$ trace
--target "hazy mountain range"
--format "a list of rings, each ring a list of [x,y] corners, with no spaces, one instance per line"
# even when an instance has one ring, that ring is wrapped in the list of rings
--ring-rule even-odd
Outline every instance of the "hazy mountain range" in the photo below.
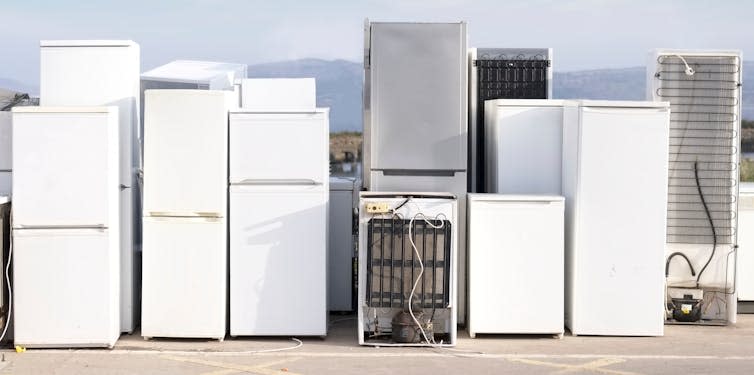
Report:
[[[317,100],[318,106],[331,108],[331,131],[360,131],[362,120],[362,64],[343,60],[328,61],[316,59],[299,60],[253,65],[249,65],[248,72],[250,77],[315,77],[317,81]],[[643,100],[645,96],[645,67],[590,70],[570,72],[554,72],[553,98],[570,98],[628,100]],[[743,85],[743,119],[754,119],[754,87]],[[38,93],[38,88],[10,79],[0,78],[0,87],[25,92]],[[744,82],[754,82],[754,62],[744,64]]]

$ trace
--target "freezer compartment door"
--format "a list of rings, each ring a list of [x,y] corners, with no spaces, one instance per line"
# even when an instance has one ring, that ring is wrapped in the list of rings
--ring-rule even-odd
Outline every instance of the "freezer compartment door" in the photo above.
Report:
[[[195,212],[214,213],[224,217],[227,204],[228,122],[228,110],[233,100],[233,92],[192,90],[150,90],[145,93],[144,184],[144,216],[153,216],[159,213],[182,213]]]
[[[13,182],[14,226],[88,226],[117,227],[118,205],[118,129],[117,110],[113,107],[110,112],[13,112]]]
[[[143,223],[142,278],[142,336],[149,337],[224,338],[226,330],[227,254],[226,223],[225,219],[209,218],[159,218],[145,217]]]
[[[239,183],[255,181],[274,181],[297,180],[323,184],[328,177],[329,162],[328,157],[329,144],[328,111],[321,111],[312,113],[230,113],[230,183]],[[281,144],[286,144],[286,150],[294,150],[294,152],[285,152],[278,147]]]
[[[296,335],[321,336],[327,333],[326,279],[327,255],[327,192],[321,187],[290,187],[276,186],[271,188],[242,186],[232,187],[230,195],[231,207],[230,225],[231,335]]]
[[[119,261],[117,232],[110,230],[13,230],[13,288],[13,302],[16,345],[40,347],[77,346],[113,346],[120,333],[119,308]]]

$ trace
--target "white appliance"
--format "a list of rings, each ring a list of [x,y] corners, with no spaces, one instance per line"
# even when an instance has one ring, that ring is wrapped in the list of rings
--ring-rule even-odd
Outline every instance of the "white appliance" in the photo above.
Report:
[[[327,256],[329,109],[318,109],[313,112],[288,112],[284,113],[241,111],[230,113],[230,335],[235,336],[264,336],[287,335],[326,336],[327,332]],[[294,154],[280,151],[286,149],[295,150]]]
[[[560,195],[561,189],[563,108],[565,102],[561,100],[507,99],[499,99],[486,101],[484,133],[485,147],[485,156],[483,161],[486,186],[484,190],[490,193],[515,194],[543,194]]]
[[[228,166],[228,112],[235,102],[234,93],[225,91],[185,90],[147,90],[145,94],[145,145],[142,294],[142,336],[147,337],[224,338],[226,331],[227,277],[227,196]]]
[[[328,233],[328,311],[353,311],[354,273],[354,261],[357,254],[354,237],[356,232],[354,225],[355,213],[357,209],[359,193],[361,186],[360,180],[354,178],[338,177],[330,177],[329,184]]]
[[[670,111],[666,102],[583,101],[565,105],[563,143],[563,194],[566,200],[566,325],[574,335],[649,336],[663,335],[663,297],[665,230],[667,202],[668,138]]]
[[[702,289],[702,317],[698,324],[723,324],[736,323],[736,293],[735,278],[736,268],[737,220],[737,205],[739,174],[741,101],[742,95],[742,55],[740,51],[706,51],[659,49],[651,52],[647,68],[647,99],[669,102],[671,110],[667,238],[666,254],[668,266],[667,288],[681,288]]]
[[[12,130],[12,116],[10,111],[0,111],[0,196],[11,196],[12,176],[12,154],[11,150]]]
[[[139,45],[131,41],[111,40],[56,40],[40,42],[41,50],[40,106],[117,106],[119,110],[120,178],[121,217],[120,221],[121,259],[121,302],[121,332],[132,332],[136,324],[138,298],[134,259],[135,244],[140,242],[134,227],[138,227],[141,208],[137,181],[141,163],[140,138],[138,114],[140,55]]]
[[[556,196],[531,195],[468,194],[469,301],[469,334],[473,339],[477,333],[516,334],[555,334],[561,337],[564,327],[564,198]]]
[[[316,83],[314,78],[255,78],[237,80],[241,88],[241,105],[245,110],[252,111],[265,111],[269,112],[292,111],[314,111],[316,107]]]
[[[3,265],[0,269],[0,308],[3,312],[3,316],[0,319],[0,326],[4,327],[9,317],[7,309],[4,307],[8,306],[7,293],[8,284],[6,278],[5,268],[10,244],[10,233],[9,220],[11,200],[9,196],[0,195],[0,265]],[[3,342],[9,339],[10,333],[7,333],[3,340]]]
[[[457,198],[453,195],[446,193],[361,192],[359,202],[358,315],[357,331],[360,345],[387,346],[454,346],[456,342],[458,300],[457,296],[458,274],[457,260],[458,212]]]
[[[737,254],[737,297],[739,302],[738,313],[754,313],[754,201],[754,183],[749,182],[747,183],[741,183],[739,188],[738,211],[738,227],[740,230],[737,237],[739,248]]]
[[[120,334],[120,315],[119,186],[119,123],[117,107],[15,107],[13,111],[13,201],[12,224],[13,248],[13,302],[14,344],[25,347],[113,346]]]
[[[465,201],[467,189],[467,140],[468,122],[467,101],[468,85],[467,31],[465,22],[441,23],[369,22],[365,22],[364,136],[363,145],[364,183],[368,191],[422,191],[449,192],[457,195],[460,212],[465,212]],[[465,258],[465,215],[459,215],[459,254],[459,323],[465,324]]]
[[[553,52],[551,48],[468,48],[469,87],[468,118],[469,124],[469,156],[468,171],[470,192],[495,192],[486,189],[484,157],[489,154],[485,149],[487,144],[484,129],[486,121],[485,102],[497,99],[550,99],[552,95],[552,66]]]

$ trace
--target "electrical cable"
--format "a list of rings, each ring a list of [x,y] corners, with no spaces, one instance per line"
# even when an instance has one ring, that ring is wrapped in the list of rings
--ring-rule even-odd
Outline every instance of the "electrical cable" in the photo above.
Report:
[[[695,74],[695,70],[692,68],[690,66],[687,62],[683,56],[676,54],[678,55],[674,55],[677,57],[683,62],[686,68],[685,71],[684,71],[687,76],[692,76]]]
[[[690,269],[691,274],[692,276],[696,276],[696,274],[692,264],[688,257],[684,254],[680,252],[675,252],[673,253],[667,257],[665,269],[665,277],[667,278],[669,275],[669,266],[672,259],[676,256],[680,256],[685,259]]]
[[[712,251],[709,258],[701,269],[698,273],[696,283],[698,289],[699,287],[700,280],[702,275],[708,266],[711,262],[715,254],[717,245],[717,235],[715,226],[708,206],[703,193],[701,187],[698,174],[698,160],[694,162],[694,173],[697,190],[706,214],[707,218],[709,222],[712,233],[713,239],[713,244]]]

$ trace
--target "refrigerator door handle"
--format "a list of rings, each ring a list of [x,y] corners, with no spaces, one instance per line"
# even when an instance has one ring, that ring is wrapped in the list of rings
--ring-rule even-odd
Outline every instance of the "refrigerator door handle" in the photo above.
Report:
[[[156,211],[150,211],[147,216],[158,218],[158,217],[167,218],[175,217],[186,218],[221,218],[223,217],[222,213],[218,212],[199,212],[195,211],[187,212]]]
[[[103,224],[85,225],[32,225],[14,224],[13,230],[45,230],[56,229],[60,230],[79,229],[88,229],[105,230],[109,228]]]
[[[322,185],[322,183],[311,179],[245,179],[241,181],[236,183],[231,183],[234,185]]]
[[[130,188],[131,188],[131,186],[123,185],[125,184],[120,184],[120,190],[124,190]]]

